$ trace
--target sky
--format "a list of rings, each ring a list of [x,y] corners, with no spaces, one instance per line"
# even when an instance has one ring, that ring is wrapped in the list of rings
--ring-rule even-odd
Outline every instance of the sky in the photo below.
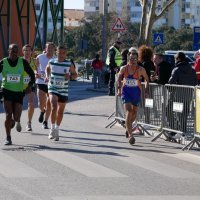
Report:
[[[64,0],[64,9],[84,9],[84,0]]]

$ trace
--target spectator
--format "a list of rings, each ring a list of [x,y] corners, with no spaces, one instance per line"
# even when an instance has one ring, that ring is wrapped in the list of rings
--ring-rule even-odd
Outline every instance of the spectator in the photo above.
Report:
[[[200,50],[199,50],[194,54],[195,62],[194,67],[196,72],[198,81],[198,85],[200,85]]]
[[[120,45],[123,44],[119,41],[115,41],[115,43],[109,48],[107,56],[106,63],[109,67],[110,72],[109,83],[108,82],[109,91],[108,95],[110,96],[114,96],[115,94],[115,90],[114,86],[115,80],[115,75],[122,62],[122,57],[120,51]]]
[[[143,45],[139,47],[138,52],[139,57],[138,58],[140,64],[144,67],[149,78],[150,80],[151,72],[153,72],[155,73],[155,67],[153,61],[152,62],[153,56],[153,49],[145,45]]]
[[[129,50],[127,49],[123,49],[121,53],[122,59],[122,64],[121,62],[120,67],[126,65],[127,63],[127,57]]]
[[[94,58],[91,64],[92,69],[93,67],[93,72],[94,78],[93,76],[94,80],[93,80],[94,82],[94,89],[98,89],[96,88],[100,89],[102,86],[102,74],[103,64],[102,60],[99,59],[99,54],[97,54],[95,58],[95,60]]]
[[[190,104],[193,98],[191,90],[187,90],[189,89],[186,87],[181,88],[175,88],[175,90],[170,91],[170,96],[168,101],[167,110],[167,118],[171,129],[178,129],[184,133],[186,133],[187,129],[187,118],[190,111]],[[186,55],[182,52],[178,52],[175,56],[175,67],[172,72],[171,76],[169,80],[169,84],[173,84],[191,86],[195,86],[197,83],[197,79],[195,70],[192,67],[186,60]],[[179,102],[183,103],[183,110],[181,113],[177,113],[173,112],[173,102]],[[169,139],[173,138],[176,134],[177,133],[172,132],[170,133],[169,134]]]
[[[167,84],[171,75],[172,69],[172,65],[168,62],[164,60],[163,54],[159,53],[155,53],[153,57],[153,60],[155,68],[155,74],[151,75],[150,78],[151,81],[156,83],[164,85]]]
[[[71,62],[73,67],[74,67],[75,71],[76,70],[76,66],[73,59],[70,59]],[[74,76],[71,76],[70,79],[70,81],[75,81],[77,80],[72,77]]]

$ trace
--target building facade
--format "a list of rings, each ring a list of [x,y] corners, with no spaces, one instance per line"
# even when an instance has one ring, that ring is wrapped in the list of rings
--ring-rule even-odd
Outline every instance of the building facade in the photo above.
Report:
[[[154,26],[162,26],[162,25],[175,27],[177,29],[184,27],[189,27],[193,28],[195,26],[200,26],[200,0],[176,0],[173,6],[169,9],[167,13],[163,15],[163,17],[156,22]],[[132,22],[140,22],[142,13],[142,11],[139,0],[107,0],[108,2],[108,13],[112,12],[116,12],[118,16],[119,17],[123,20],[124,19],[129,20]],[[84,7],[85,17],[87,18],[93,15],[98,15],[103,13],[103,6],[104,0],[84,0]],[[169,0],[157,0],[157,13],[161,12],[163,7],[166,3]],[[150,1],[149,4],[150,6]]]

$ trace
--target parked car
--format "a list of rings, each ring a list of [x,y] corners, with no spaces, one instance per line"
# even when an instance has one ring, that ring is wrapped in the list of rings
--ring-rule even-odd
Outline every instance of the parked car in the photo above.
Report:
[[[175,60],[174,57],[177,52],[180,52],[178,51],[165,51],[164,56],[164,58],[165,60],[173,65],[175,64]],[[184,53],[185,53],[186,57],[186,60],[192,65],[194,65],[195,61],[194,57],[192,56],[195,55],[191,53],[191,50],[190,53],[187,54],[187,51],[180,51]]]

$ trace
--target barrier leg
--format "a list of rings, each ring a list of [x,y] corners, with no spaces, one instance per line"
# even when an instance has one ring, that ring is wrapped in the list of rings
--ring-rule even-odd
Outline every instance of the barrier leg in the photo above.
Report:
[[[161,131],[158,135],[154,137],[151,141],[152,142],[156,141],[157,139],[161,137],[161,135],[163,135],[164,134],[166,136],[164,133],[164,131]]]
[[[106,128],[110,127],[116,124],[117,122],[115,118],[114,120],[105,127]]]
[[[107,118],[108,119],[109,119],[114,116],[115,112],[115,111]]]
[[[149,132],[145,129],[145,128],[140,125],[138,125],[142,130],[144,132],[150,136],[154,136]],[[143,134],[144,136],[144,133]]]
[[[199,144],[200,138],[196,137],[194,137],[186,146],[182,148],[183,151],[187,149],[188,150],[189,150],[194,146],[195,142],[199,148],[200,146],[200,142]]]

